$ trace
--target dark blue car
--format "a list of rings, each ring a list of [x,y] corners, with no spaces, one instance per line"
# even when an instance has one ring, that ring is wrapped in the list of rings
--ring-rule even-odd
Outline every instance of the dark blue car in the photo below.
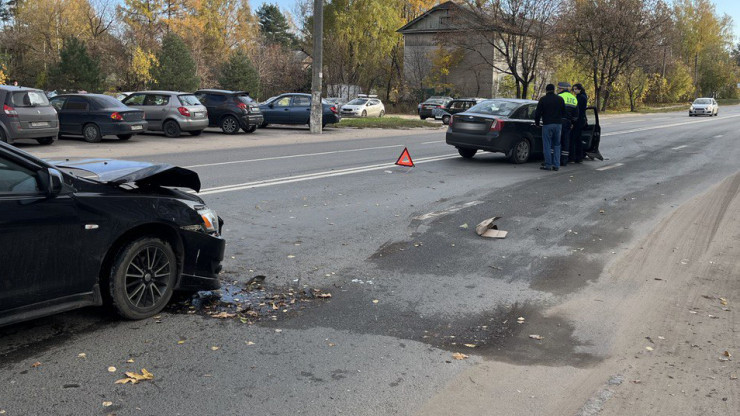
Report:
[[[261,127],[265,127],[270,124],[286,124],[305,125],[309,124],[311,101],[311,95],[300,93],[287,93],[271,98],[264,102],[259,106],[264,118]],[[322,126],[332,123],[338,123],[341,119],[336,107],[322,99],[323,113],[322,122]]]
[[[144,119],[144,111],[129,107],[112,97],[100,94],[66,94],[55,96],[50,100],[51,104],[57,111],[59,120],[59,135],[72,135],[81,136],[88,142],[100,142],[103,136],[114,135],[121,140],[128,140],[136,134],[146,131],[147,123]]]

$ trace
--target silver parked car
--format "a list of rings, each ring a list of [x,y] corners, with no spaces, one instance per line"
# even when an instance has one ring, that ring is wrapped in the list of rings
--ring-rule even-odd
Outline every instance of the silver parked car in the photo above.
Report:
[[[126,105],[144,111],[148,126],[147,131],[162,131],[168,137],[179,137],[183,130],[194,136],[199,136],[208,125],[208,116],[206,107],[192,93],[163,91],[142,91],[132,93],[121,102]]]
[[[718,104],[714,98],[697,98],[691,105],[689,112],[689,116],[707,115],[712,116],[718,116]]]
[[[59,127],[57,113],[50,104],[44,92],[40,90],[31,88],[0,85],[0,104],[3,108],[0,112],[0,140],[11,144],[20,139],[31,139],[45,145],[52,144],[57,138]]]

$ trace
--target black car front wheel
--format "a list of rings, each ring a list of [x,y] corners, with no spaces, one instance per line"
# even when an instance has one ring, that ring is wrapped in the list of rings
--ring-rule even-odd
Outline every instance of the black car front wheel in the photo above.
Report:
[[[510,150],[508,155],[509,159],[512,163],[519,164],[527,162],[530,156],[531,152],[531,146],[529,140],[525,138],[521,138],[517,140]]]
[[[163,128],[164,133],[166,137],[171,138],[177,138],[181,136],[181,130],[179,124],[173,120],[169,120],[164,123]]]
[[[109,290],[113,305],[120,315],[128,319],[143,319],[151,316],[161,311],[169,301],[173,293],[177,272],[177,261],[173,250],[167,242],[155,237],[143,237],[133,241],[120,250],[111,270]]]
[[[83,127],[83,136],[85,141],[92,143],[96,143],[102,141],[102,136],[100,130],[97,125],[93,124],[88,124]]]
[[[466,159],[472,159],[477,152],[477,149],[461,148],[457,148],[458,151],[461,156]]]
[[[222,131],[227,134],[237,134],[240,128],[238,120],[232,116],[225,116],[221,122],[221,127]]]
[[[247,133],[253,133],[258,127],[258,125],[254,124],[256,125],[251,125],[246,129],[243,130]]]

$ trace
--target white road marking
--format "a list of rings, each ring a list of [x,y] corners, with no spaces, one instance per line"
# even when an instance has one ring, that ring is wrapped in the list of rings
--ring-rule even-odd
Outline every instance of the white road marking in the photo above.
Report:
[[[688,147],[687,145],[680,145],[682,146],[675,147],[670,150],[678,150]]]
[[[600,168],[594,169],[598,171],[603,171],[618,167],[625,165],[622,163],[614,163],[616,164],[605,166]]]
[[[604,137],[632,133],[650,130],[657,129],[693,124],[716,121],[718,118],[715,117],[714,119],[699,120],[695,120],[679,123],[661,125],[641,128],[633,129],[631,130],[619,131],[602,134],[601,137]],[[719,117],[719,119],[726,119],[740,117],[740,114],[738,114],[729,116]]]
[[[454,206],[444,210],[432,212],[412,218],[416,220],[421,220],[421,221],[445,215],[459,211],[465,208],[481,204],[484,202],[482,201],[472,201],[458,206]]]
[[[339,170],[327,171],[301,175],[250,182],[203,189],[197,194],[202,195],[230,192],[249,189],[270,186],[332,177],[377,170],[384,170],[395,166],[395,163],[380,164],[363,166]],[[414,163],[419,164],[454,158],[458,158],[459,154],[450,154],[417,159]]]
[[[630,121],[624,121],[618,122],[618,124],[622,124],[633,123],[638,122],[647,121],[649,120],[632,120]]]
[[[268,157],[256,159],[249,159],[233,161],[222,162],[202,164],[188,166],[184,166],[184,168],[192,169],[194,168],[216,166],[233,164],[246,163],[294,158],[303,157],[318,156],[363,151],[383,149],[404,147],[404,145],[388,145],[386,146],[381,146],[368,148],[340,150],[314,153],[292,155]]]
[[[445,141],[443,140],[436,140],[438,141],[433,141],[423,142],[420,144],[430,144],[445,143]]]

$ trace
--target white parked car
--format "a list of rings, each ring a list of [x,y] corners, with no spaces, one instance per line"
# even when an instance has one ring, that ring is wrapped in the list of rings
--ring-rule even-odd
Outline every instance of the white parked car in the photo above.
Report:
[[[383,117],[385,114],[385,109],[383,103],[375,95],[368,96],[364,95],[360,95],[355,99],[342,106],[340,112],[342,117]]]
[[[697,98],[691,105],[689,112],[689,116],[707,115],[712,116],[718,116],[718,104],[714,98]]]

